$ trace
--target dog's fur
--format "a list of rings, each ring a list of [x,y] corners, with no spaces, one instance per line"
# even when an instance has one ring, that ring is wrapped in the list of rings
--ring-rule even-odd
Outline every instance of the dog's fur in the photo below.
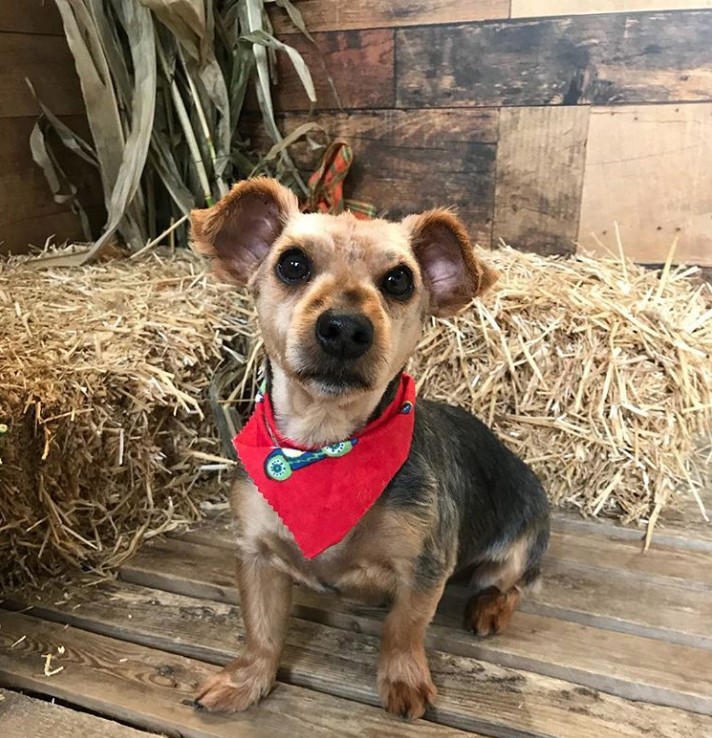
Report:
[[[464,410],[419,398],[416,405],[414,434],[409,458],[376,503],[343,541],[311,560],[304,559],[288,531],[243,472],[233,487],[231,501],[238,528],[238,583],[247,638],[244,654],[200,687],[196,705],[209,710],[240,711],[265,696],[273,685],[284,642],[293,582],[367,600],[387,600],[391,607],[384,623],[377,681],[383,704],[390,711],[411,718],[420,717],[436,697],[424,649],[424,635],[449,578],[466,570],[474,592],[465,617],[476,635],[495,634],[507,625],[523,591],[537,580],[549,535],[547,499],[535,475],[480,422]],[[476,256],[461,222],[447,210],[433,210],[396,223],[383,220],[361,221],[350,215],[301,214],[295,195],[272,179],[260,178],[240,183],[214,207],[191,213],[195,248],[212,258],[216,275],[237,285],[248,285],[255,299],[268,361],[268,381],[279,432],[299,446],[318,447],[352,436],[391,402],[403,367],[416,346],[426,317],[454,315],[495,282],[497,275]],[[324,353],[315,337],[315,322],[326,309],[367,315],[374,327],[373,345],[361,358],[338,361]],[[280,255],[295,246],[307,254],[313,267],[309,280],[297,285],[283,283],[274,271]],[[400,264],[408,267],[414,276],[414,292],[408,300],[390,299],[381,289],[383,275]]]

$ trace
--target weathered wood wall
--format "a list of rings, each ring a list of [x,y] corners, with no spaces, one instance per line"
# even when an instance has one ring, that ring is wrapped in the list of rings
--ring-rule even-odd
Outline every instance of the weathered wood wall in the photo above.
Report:
[[[54,2],[47,0],[0,0],[0,253],[24,251],[30,243],[42,246],[49,235],[55,234],[58,241],[83,237],[79,219],[66,206],[56,203],[41,170],[33,163],[29,145],[29,138],[39,110],[26,82],[26,78],[32,83],[41,99],[71,127],[81,131],[86,129],[81,93],[72,58],[63,35],[62,24]],[[65,162],[86,195],[92,189],[94,180],[84,168],[72,169],[73,161]],[[101,218],[101,207],[89,212],[95,220]],[[94,194],[88,201],[99,202]]]
[[[347,138],[354,147],[357,163],[349,184],[351,195],[370,200],[394,216],[438,204],[457,205],[481,243],[488,245],[502,239],[518,247],[550,253],[572,252],[578,243],[592,251],[616,250],[615,223],[630,255],[642,263],[662,263],[677,236],[679,260],[712,265],[712,0],[394,0],[390,2],[296,0],[317,45],[296,34],[283,14],[274,14],[275,31],[304,54],[315,74],[319,98],[315,117],[331,134]],[[281,60],[277,98],[285,129],[289,131],[309,117],[309,104],[287,62]],[[306,169],[314,161],[306,146],[295,155]],[[324,67],[331,74],[338,99],[322,73]]]

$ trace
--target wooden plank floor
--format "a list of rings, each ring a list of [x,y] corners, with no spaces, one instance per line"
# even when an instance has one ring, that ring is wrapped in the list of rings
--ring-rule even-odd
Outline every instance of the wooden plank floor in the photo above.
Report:
[[[119,580],[99,583],[85,577],[7,596],[0,606],[0,716],[1,736],[107,736],[114,738],[160,735],[195,737],[232,736],[492,736],[499,738],[712,738],[712,539],[696,532],[657,535],[649,553],[641,554],[640,534],[633,531],[556,516],[543,589],[517,613],[508,632],[492,639],[476,639],[461,627],[466,591],[450,586],[427,636],[431,668],[440,694],[437,706],[416,723],[404,723],[379,709],[375,681],[379,634],[384,612],[298,589],[278,684],[267,700],[243,714],[224,717],[196,713],[190,703],[197,682],[232,658],[244,637],[234,581],[231,525],[215,521],[183,535],[150,542],[121,570]],[[48,677],[44,671],[45,653],[54,655],[49,668],[62,670]]]

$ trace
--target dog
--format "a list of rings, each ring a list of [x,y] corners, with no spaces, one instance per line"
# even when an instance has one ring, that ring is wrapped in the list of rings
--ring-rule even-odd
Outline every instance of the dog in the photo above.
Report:
[[[193,248],[211,259],[213,272],[220,280],[247,287],[254,298],[266,356],[265,394],[270,399],[263,422],[278,457],[248,472],[245,460],[261,449],[244,444],[243,467],[230,492],[237,532],[238,586],[246,634],[245,652],[198,688],[196,708],[227,712],[243,710],[266,696],[274,684],[287,629],[293,583],[371,602],[383,598],[389,605],[383,626],[377,678],[380,697],[386,710],[411,720],[420,717],[437,700],[423,641],[447,582],[456,575],[467,576],[473,594],[465,613],[468,627],[479,637],[499,633],[508,623],[523,593],[538,582],[549,537],[549,508],[541,483],[527,465],[503,445],[487,427],[465,410],[424,399],[396,406],[412,388],[404,369],[430,316],[453,316],[493,285],[499,275],[479,258],[461,221],[449,210],[435,209],[394,222],[381,219],[361,220],[350,214],[302,213],[295,194],[271,178],[240,181],[216,206],[191,212]],[[337,496],[325,519],[302,530],[288,516],[320,515],[322,488]],[[283,493],[278,481],[287,476],[304,480],[310,474],[313,481]],[[336,477],[345,449],[362,455]],[[393,465],[386,481],[376,479],[380,463]],[[283,454],[279,444],[291,446],[296,463]],[[296,506],[278,514],[277,499]]]

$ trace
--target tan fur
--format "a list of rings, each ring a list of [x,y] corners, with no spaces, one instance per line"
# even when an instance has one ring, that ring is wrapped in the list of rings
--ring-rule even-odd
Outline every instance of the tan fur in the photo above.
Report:
[[[477,572],[476,578],[481,591],[470,600],[467,609],[467,619],[473,632],[482,637],[500,633],[508,626],[513,614],[521,599],[525,589],[521,581],[527,567],[527,558],[532,542],[529,536],[523,536],[515,541],[498,556],[498,562],[489,566],[486,571]]]
[[[378,673],[378,685],[382,702],[389,711],[410,719],[420,718],[427,708],[434,704],[437,692],[431,678],[424,647],[425,632],[435,612],[443,591],[443,585],[430,592],[419,592],[407,587],[397,591],[394,603],[384,623]]]
[[[416,255],[428,247],[433,240],[445,240],[446,235],[452,235],[465,265],[462,275],[462,281],[459,289],[449,294],[446,299],[435,302],[431,307],[433,314],[440,316],[450,315],[462,309],[476,295],[481,294],[492,287],[499,277],[498,272],[477,258],[470,244],[469,238],[463,225],[453,213],[447,210],[435,209],[420,214],[407,216],[402,223],[411,232],[414,251]]]
[[[268,693],[274,683],[287,629],[287,624],[291,603],[291,593],[292,583],[288,575],[274,570],[261,556],[247,556],[240,558],[237,579],[243,618],[246,632],[246,647],[244,653],[199,687],[197,699],[203,708],[218,711],[238,711],[246,709]]]
[[[317,558],[308,560],[300,556],[294,545],[292,537],[275,513],[249,480],[241,480],[234,485],[231,498],[232,508],[238,522],[238,547],[245,556],[260,557],[276,570],[286,574],[295,581],[315,589],[336,589],[345,596],[360,600],[370,600],[378,596],[392,596],[400,582],[408,581],[411,577],[413,562],[422,548],[427,528],[427,518],[404,514],[373,507],[357,527],[339,543]]]
[[[479,595],[472,604],[469,615],[471,627],[475,634],[482,637],[500,633],[509,625],[513,614],[521,598],[521,591],[517,586],[503,592],[496,590]]]
[[[247,282],[240,270],[241,265],[234,262],[230,252],[230,243],[241,236],[239,225],[233,223],[237,214],[254,203],[271,203],[282,222],[299,213],[298,201],[292,193],[273,179],[265,178],[256,178],[235,185],[232,190],[215,205],[208,209],[191,211],[192,246],[197,252],[212,259],[213,273],[221,280],[240,285]]]
[[[211,258],[216,276],[250,288],[256,304],[266,352],[272,369],[272,402],[279,432],[300,446],[317,447],[342,440],[363,428],[381,398],[390,380],[402,370],[418,341],[426,314],[451,315],[492,284],[497,275],[475,255],[462,224],[449,212],[436,210],[395,223],[383,220],[363,221],[349,215],[300,214],[295,196],[272,180],[259,179],[238,183],[227,197],[211,209],[191,213],[195,249]],[[238,580],[247,636],[245,653],[199,689],[199,704],[213,710],[242,710],[268,692],[274,680],[285,636],[292,581],[366,600],[388,597],[394,604],[385,622],[378,680],[385,707],[410,718],[419,717],[436,696],[424,650],[424,635],[442,593],[443,582],[430,592],[415,591],[414,568],[431,527],[427,510],[416,514],[374,506],[342,541],[310,561],[301,556],[289,531],[249,480],[239,480],[233,488],[231,500],[238,527],[238,548],[241,561]],[[314,334],[315,319],[325,310],[358,312],[368,317],[375,328],[372,348],[354,364],[364,386],[337,394],[309,375],[323,357]],[[453,256],[459,281],[451,299],[435,297],[437,285],[426,269],[431,247]],[[312,265],[313,277],[303,285],[285,285],[274,273],[281,254],[294,247],[305,251]],[[414,294],[407,302],[388,299],[381,290],[381,280],[388,271],[404,264],[414,275]]]
[[[418,278],[419,296],[407,306],[385,304],[375,281],[389,269],[405,262],[418,277],[418,264],[413,255],[407,233],[399,225],[384,221],[362,222],[347,214],[335,218],[319,214],[307,214],[287,223],[271,254],[253,279],[260,284],[256,299],[266,350],[274,365],[274,403],[279,431],[297,443],[314,446],[338,441],[363,426],[379,400],[389,379],[404,365],[418,340],[427,297]],[[310,353],[318,350],[314,341],[314,302],[319,305],[318,311],[344,309],[347,305],[366,314],[374,324],[376,340],[363,374],[370,380],[371,389],[338,397],[331,397],[318,392],[318,388],[300,381],[296,375],[308,363]],[[301,293],[286,290],[272,275],[280,254],[299,243],[313,260],[320,273]]]
[[[261,178],[240,182],[213,208],[191,212],[194,248],[212,259],[214,273],[223,280],[250,286],[257,305],[266,351],[275,366],[275,403],[279,432],[297,443],[310,446],[336,442],[361,428],[378,402],[389,379],[404,366],[419,339],[424,315],[429,311],[442,315],[452,314],[493,284],[497,275],[475,253],[459,220],[449,211],[435,210],[395,223],[378,219],[363,222],[348,212],[336,217],[318,213],[300,214],[295,196],[272,179]],[[344,397],[328,397],[315,384],[298,379],[315,347],[313,333],[314,315],[321,310],[355,308],[365,313],[374,323],[376,342],[367,365],[361,368],[371,387]],[[460,252],[463,264],[463,289],[446,304],[434,305],[423,280],[417,256],[431,233],[441,239],[444,232]],[[251,254],[243,255],[231,246],[240,238],[252,209],[268,199],[276,219],[274,242],[263,262],[253,265]],[[273,271],[281,253],[296,246],[304,249],[312,260],[319,275],[302,290],[287,288],[276,279]],[[378,279],[390,269],[403,263],[412,269],[416,282],[416,296],[405,305],[385,301],[378,287]]]
[[[530,536],[526,535],[515,541],[492,559],[497,563],[490,564],[486,571],[477,572],[477,583],[480,589],[485,589],[493,586],[502,591],[506,591],[518,584],[527,567],[527,558],[532,542]]]

